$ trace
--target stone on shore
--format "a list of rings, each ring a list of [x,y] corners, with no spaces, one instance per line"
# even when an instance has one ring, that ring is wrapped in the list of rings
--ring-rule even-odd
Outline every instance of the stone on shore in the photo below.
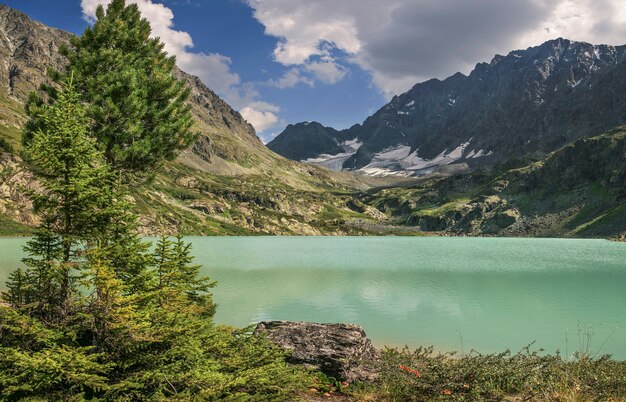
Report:
[[[275,321],[259,322],[255,330],[255,334],[263,334],[276,345],[291,352],[289,361],[296,364],[302,364],[312,369],[320,370],[327,375],[337,379],[351,382],[356,380],[365,381],[375,379],[377,375],[375,364],[380,356],[379,352],[372,344],[361,327],[354,324],[325,324],[305,322]]]

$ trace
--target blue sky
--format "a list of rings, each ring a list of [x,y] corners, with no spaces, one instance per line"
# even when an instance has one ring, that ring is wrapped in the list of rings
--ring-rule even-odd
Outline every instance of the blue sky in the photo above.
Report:
[[[154,34],[161,37],[170,53],[175,54],[182,69],[198,76],[251,122],[265,141],[282,131],[288,123],[314,120],[339,129],[359,123],[384,104],[392,95],[401,93],[416,83],[433,77],[444,78],[458,71],[468,73],[476,62],[489,61],[495,54],[536,45],[558,36],[595,43],[622,44],[626,42],[626,0],[422,0],[126,0],[137,3],[145,17],[152,23]],[[91,20],[97,4],[106,4],[108,0],[0,0],[46,24],[80,34]]]

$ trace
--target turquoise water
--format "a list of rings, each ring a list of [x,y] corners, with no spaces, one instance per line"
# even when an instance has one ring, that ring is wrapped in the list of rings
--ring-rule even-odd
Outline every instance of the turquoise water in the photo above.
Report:
[[[497,352],[508,348],[515,352],[536,340],[534,347],[569,354],[586,348],[586,336],[591,333],[590,353],[610,353],[620,359],[626,359],[626,244],[599,240],[490,238],[383,237],[191,237],[197,261],[204,265],[203,273],[220,282],[213,292],[219,305],[216,322],[241,326],[262,320],[278,319],[326,322],[352,322],[360,324],[377,345],[432,345],[441,350]],[[0,239],[0,279],[3,283],[8,272],[18,266],[24,239]]]

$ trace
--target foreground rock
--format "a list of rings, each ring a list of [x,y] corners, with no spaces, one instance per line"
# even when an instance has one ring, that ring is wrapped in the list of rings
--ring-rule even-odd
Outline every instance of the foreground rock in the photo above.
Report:
[[[375,379],[377,374],[373,364],[379,359],[379,353],[374,347],[360,326],[353,324],[324,324],[305,322],[272,321],[258,323],[254,334],[264,334],[277,345],[291,352],[290,362],[298,364],[303,364],[310,368],[319,370],[326,374],[339,380],[352,381],[358,380],[365,381]]]

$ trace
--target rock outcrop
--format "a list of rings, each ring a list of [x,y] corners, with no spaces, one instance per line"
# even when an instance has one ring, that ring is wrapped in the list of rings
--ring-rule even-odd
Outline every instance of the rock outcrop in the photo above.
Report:
[[[256,327],[255,334],[262,334],[278,346],[291,352],[290,361],[297,364],[303,364],[311,368],[319,370],[326,374],[339,380],[351,381],[360,380],[370,380],[376,378],[375,363],[379,357],[379,353],[374,347],[360,326],[353,324],[325,324],[304,322],[276,321],[260,322]]]
[[[39,191],[40,189],[37,183],[32,179],[32,174],[23,168],[19,157],[8,153],[4,153],[0,152],[0,214],[18,223],[25,225],[32,226],[39,223],[39,219],[33,212],[32,202],[26,194],[30,191]]]

